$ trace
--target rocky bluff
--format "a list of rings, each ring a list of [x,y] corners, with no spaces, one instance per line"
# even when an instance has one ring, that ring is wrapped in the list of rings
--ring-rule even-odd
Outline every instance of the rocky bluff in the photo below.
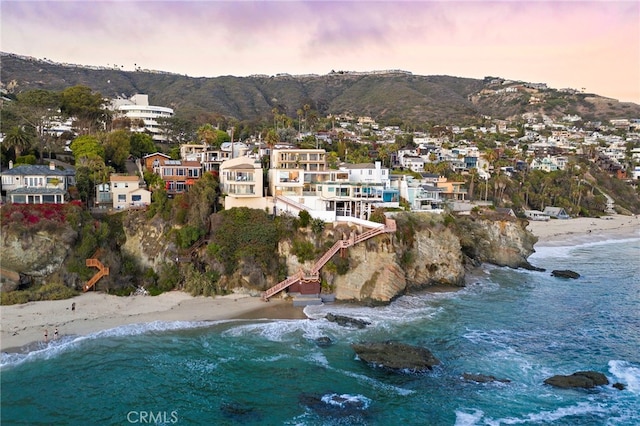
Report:
[[[405,293],[435,285],[464,286],[465,276],[470,269],[483,263],[514,268],[535,268],[526,260],[534,251],[533,246],[538,239],[526,230],[527,222],[516,218],[496,215],[484,216],[454,216],[423,213],[399,213],[394,216],[398,230],[394,233],[381,235],[349,248],[346,254],[349,266],[346,274],[331,273],[326,268],[321,271],[323,278],[333,287],[337,300],[371,303],[386,303]],[[300,265],[294,256],[288,255],[286,244],[281,245],[281,254],[287,257],[288,270],[292,271],[311,266],[311,262],[307,265]]]
[[[464,286],[465,275],[472,267],[487,263],[515,268],[530,268],[527,258],[532,252],[536,238],[526,230],[526,221],[508,217],[479,215],[459,216],[401,212],[394,215],[397,225],[397,232],[380,235],[351,247],[340,260],[341,269],[327,264],[321,271],[323,281],[335,294],[338,300],[366,303],[386,303],[403,294],[435,285]],[[1,242],[3,277],[6,284],[8,272],[19,273],[44,282],[52,274],[64,272],[64,263],[73,251],[77,235],[73,229],[64,226],[30,234],[11,232],[9,226],[3,226]],[[149,219],[144,212],[122,212],[123,242],[117,244],[121,253],[136,260],[141,267],[159,271],[165,263],[175,263],[176,256],[183,256],[171,236],[176,227],[159,218]],[[220,281],[236,287],[241,286],[256,292],[264,290],[277,282],[275,270],[269,270],[248,258],[244,258],[242,267],[231,277],[222,275]],[[311,267],[313,261],[300,263],[294,252],[291,238],[283,238],[277,244],[280,263],[290,273]],[[354,225],[339,224],[335,226],[328,225],[319,238],[330,245],[346,233],[352,232],[359,233],[366,230]],[[206,244],[198,250],[190,250],[191,259],[207,268],[217,268],[207,255]],[[318,236],[302,232],[302,237],[317,245]],[[11,286],[3,285],[3,290],[10,290]],[[118,265],[109,265],[116,270]]]

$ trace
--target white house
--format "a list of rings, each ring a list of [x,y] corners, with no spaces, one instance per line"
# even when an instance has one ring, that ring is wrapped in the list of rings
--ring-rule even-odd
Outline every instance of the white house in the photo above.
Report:
[[[6,192],[7,197],[11,203],[32,204],[54,203],[59,204],[66,202],[68,187],[75,185],[75,170],[70,169],[62,170],[57,169],[52,162],[49,166],[41,165],[21,165],[14,167],[11,161],[8,170],[2,172],[2,190]]]
[[[112,199],[112,204],[114,209],[126,209],[132,207],[142,207],[150,204],[151,200],[151,192],[145,189],[140,187],[140,180],[138,176],[130,175],[119,175],[113,174],[110,176],[110,180]]]
[[[547,214],[541,211],[537,210],[525,210],[524,213],[527,218],[531,220],[538,221],[549,221],[551,217]]]

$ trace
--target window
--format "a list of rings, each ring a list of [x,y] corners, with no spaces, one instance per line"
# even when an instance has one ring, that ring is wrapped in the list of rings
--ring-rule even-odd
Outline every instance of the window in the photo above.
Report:
[[[142,201],[142,196],[140,195],[132,195],[132,201],[134,202],[138,202]]]
[[[118,194],[118,198],[117,201],[120,202],[126,202],[126,194]]]

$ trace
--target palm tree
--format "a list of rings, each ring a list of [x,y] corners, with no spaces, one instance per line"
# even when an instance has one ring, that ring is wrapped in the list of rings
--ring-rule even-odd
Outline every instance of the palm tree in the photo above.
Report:
[[[33,141],[33,137],[21,126],[14,126],[9,129],[6,135],[4,140],[7,144],[7,148],[14,148],[15,155],[17,159],[23,151],[30,148]]]

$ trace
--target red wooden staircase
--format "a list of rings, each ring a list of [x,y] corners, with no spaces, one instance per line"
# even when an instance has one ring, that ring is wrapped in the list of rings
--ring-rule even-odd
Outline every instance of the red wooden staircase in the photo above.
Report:
[[[262,295],[262,299],[266,301],[271,297],[281,291],[302,280],[309,279],[317,279],[320,270],[339,250],[344,249],[383,233],[390,233],[396,231],[396,225],[395,220],[387,218],[384,225],[371,229],[357,236],[352,235],[347,239],[338,240],[327,252],[314,263],[309,274],[305,274],[301,269],[295,274],[289,277],[268,289]]]
[[[85,292],[92,288],[97,282],[101,278],[109,275],[109,267],[105,267],[97,258],[101,253],[102,250],[98,249],[91,258],[86,259],[86,266],[98,268],[98,270],[94,276],[83,286],[83,291]]]

